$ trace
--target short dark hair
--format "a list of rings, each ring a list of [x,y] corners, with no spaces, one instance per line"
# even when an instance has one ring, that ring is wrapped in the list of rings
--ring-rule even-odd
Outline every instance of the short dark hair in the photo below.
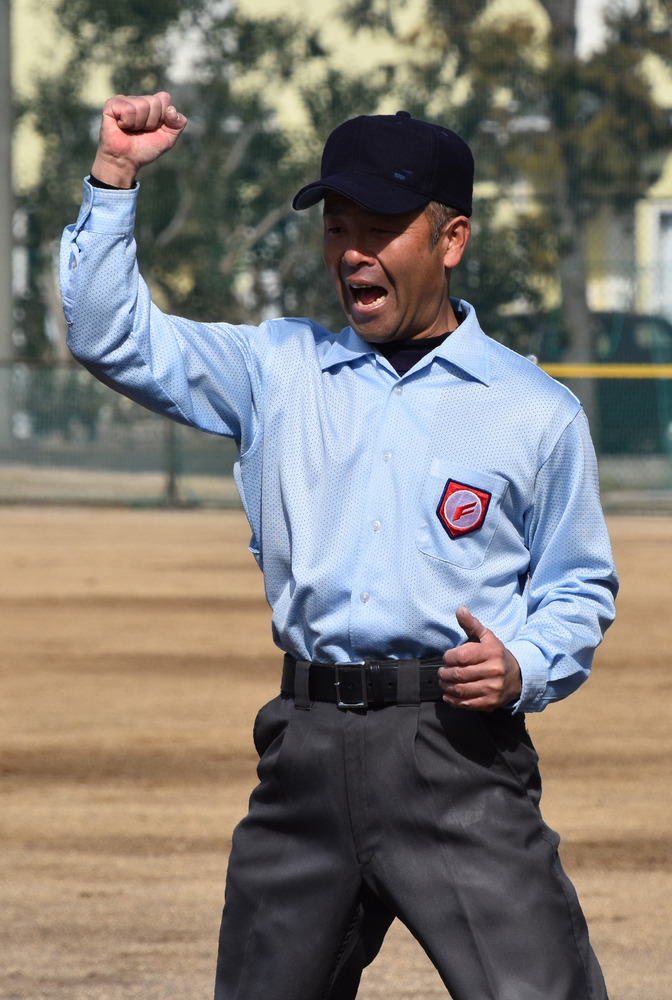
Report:
[[[431,201],[425,206],[424,211],[430,225],[430,249],[434,249],[438,242],[446,224],[463,213],[455,208],[448,206],[436,201]]]

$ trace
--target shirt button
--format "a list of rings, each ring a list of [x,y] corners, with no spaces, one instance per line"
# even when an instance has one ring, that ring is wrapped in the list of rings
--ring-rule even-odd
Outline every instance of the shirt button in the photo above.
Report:
[[[374,520],[371,524],[371,528],[374,532],[380,530],[381,526],[381,524],[380,520]]]
[[[370,595],[368,592],[365,591],[359,594],[361,603],[366,603],[369,601]]]
[[[389,462],[392,456],[392,452],[390,451],[385,451],[382,456],[384,462]]]
[[[394,394],[399,395],[403,394],[403,387],[399,386],[395,386],[393,390]]]

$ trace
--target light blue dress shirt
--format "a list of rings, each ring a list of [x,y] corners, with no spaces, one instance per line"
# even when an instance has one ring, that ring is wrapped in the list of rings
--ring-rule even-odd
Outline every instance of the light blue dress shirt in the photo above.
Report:
[[[276,319],[256,327],[198,323],[160,313],[138,273],[133,232],[137,191],[103,191],[86,183],[79,221],[65,231],[62,244],[61,283],[71,351],[98,378],[152,410],[215,434],[233,437],[240,446],[234,475],[252,531],[251,549],[263,572],[277,646],[297,658],[328,662],[359,661],[366,657],[411,658],[440,654],[465,640],[454,613],[462,603],[503,641],[520,664],[524,687],[516,710],[537,711],[574,690],[588,675],[594,650],[613,617],[617,580],[598,493],[596,462],[585,417],[576,397],[530,362],[485,336],[470,304],[459,302],[466,317],[457,330],[402,378],[373,347],[347,327],[337,335],[306,319]]]

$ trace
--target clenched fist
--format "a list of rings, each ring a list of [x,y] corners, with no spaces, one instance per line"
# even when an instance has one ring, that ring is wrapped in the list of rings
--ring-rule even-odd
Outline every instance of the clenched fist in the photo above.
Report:
[[[173,147],[187,123],[187,119],[175,109],[167,92],[159,92],[149,96],[128,96],[118,95],[108,100],[103,109],[98,151],[91,172],[99,181],[121,188],[131,188],[140,168],[153,161]]]

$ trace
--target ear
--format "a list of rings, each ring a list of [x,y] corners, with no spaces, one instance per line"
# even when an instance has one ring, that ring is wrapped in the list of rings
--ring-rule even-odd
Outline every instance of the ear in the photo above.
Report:
[[[469,219],[465,216],[458,216],[447,223],[441,238],[444,250],[444,267],[453,269],[460,261],[466,248],[471,232],[471,225]]]

